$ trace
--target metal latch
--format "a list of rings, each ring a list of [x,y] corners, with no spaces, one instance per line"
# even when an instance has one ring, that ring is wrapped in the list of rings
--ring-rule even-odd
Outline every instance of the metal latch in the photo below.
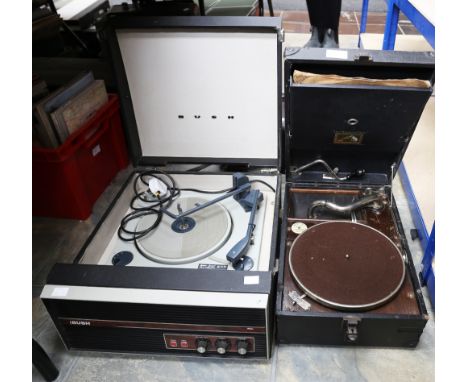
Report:
[[[354,62],[364,63],[368,63],[373,61],[373,57],[369,55],[358,55],[354,56]]]
[[[349,316],[348,317],[344,317],[343,322],[343,328],[345,337],[345,341],[351,343],[356,343],[358,340],[358,327],[361,320],[359,317]]]
[[[293,301],[293,305],[298,305],[303,309],[307,311],[310,310],[311,305],[303,298],[306,296],[305,294],[301,296],[295,291],[290,291],[288,295]]]

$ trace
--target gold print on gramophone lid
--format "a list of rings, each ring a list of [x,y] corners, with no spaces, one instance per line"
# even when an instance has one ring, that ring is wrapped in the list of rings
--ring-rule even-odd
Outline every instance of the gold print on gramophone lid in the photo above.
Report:
[[[350,145],[359,145],[363,143],[363,139],[365,133],[360,131],[351,131],[353,132],[345,131],[337,131],[334,135],[333,143],[335,144]]]

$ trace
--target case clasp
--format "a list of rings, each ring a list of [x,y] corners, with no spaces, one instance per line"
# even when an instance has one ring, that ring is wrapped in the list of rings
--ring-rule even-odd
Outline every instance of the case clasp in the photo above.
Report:
[[[354,56],[354,60],[355,62],[364,63],[368,63],[373,61],[373,57],[369,55],[356,55]]]
[[[359,337],[358,332],[358,327],[361,320],[359,317],[352,316],[348,316],[343,318],[343,327],[345,339],[346,342],[351,343],[357,343]]]
[[[306,311],[310,310],[311,305],[304,299],[305,295],[305,294],[301,296],[300,294],[295,291],[290,291],[288,295],[293,301],[292,304],[295,305],[299,305],[302,309]]]

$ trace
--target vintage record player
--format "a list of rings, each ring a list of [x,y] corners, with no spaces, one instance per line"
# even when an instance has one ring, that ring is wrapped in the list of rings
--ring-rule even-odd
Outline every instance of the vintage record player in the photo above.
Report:
[[[420,286],[392,193],[392,182],[425,105],[432,93],[434,80],[434,53],[416,53],[354,50],[286,49],[284,71],[286,102],[286,127],[285,155],[286,181],[283,205],[276,312],[277,342],[328,345],[346,345],[415,347],[428,319]],[[332,82],[301,83],[295,80],[304,73],[308,76]],[[404,80],[397,86],[384,86],[374,80]],[[361,77],[353,80],[339,78],[341,84],[334,84],[330,76]],[[424,85],[416,88],[414,82]]]
[[[259,358],[269,358],[272,344],[274,303],[274,268],[278,226],[280,179],[278,175],[281,85],[281,39],[280,20],[276,18],[184,17],[154,17],[134,16],[119,11],[110,13],[102,36],[107,39],[119,87],[123,119],[135,169],[89,238],[73,264],[56,264],[50,273],[41,296],[67,348],[106,351]],[[220,171],[219,164],[242,168],[243,172]],[[162,170],[162,165],[177,167],[174,171]]]

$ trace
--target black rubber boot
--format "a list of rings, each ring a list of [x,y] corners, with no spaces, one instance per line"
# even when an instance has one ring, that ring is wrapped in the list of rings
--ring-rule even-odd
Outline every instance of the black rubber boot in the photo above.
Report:
[[[325,32],[322,45],[323,48],[339,48],[338,40],[335,33],[332,29],[329,29]]]
[[[317,27],[313,26],[311,28],[311,36],[310,38],[304,46],[304,48],[319,48],[322,46],[319,39],[319,32]]]

